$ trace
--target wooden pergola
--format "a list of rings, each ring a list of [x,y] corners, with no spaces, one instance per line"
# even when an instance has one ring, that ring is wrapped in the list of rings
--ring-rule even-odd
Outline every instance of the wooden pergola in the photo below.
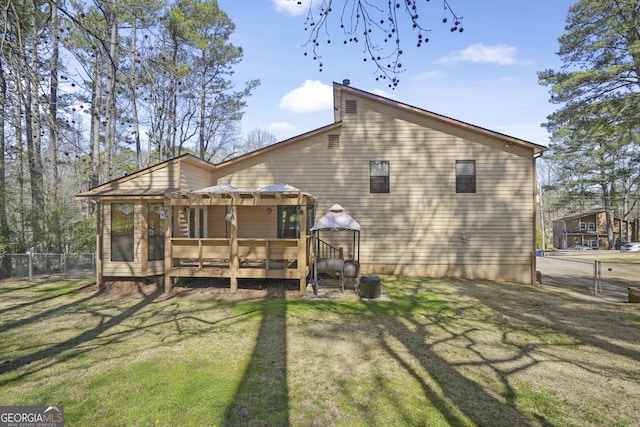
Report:
[[[164,271],[165,292],[171,291],[174,279],[186,277],[229,278],[231,291],[238,290],[238,279],[294,279],[299,281],[301,294],[305,294],[307,278],[312,264],[311,239],[307,232],[307,209],[316,202],[313,196],[286,184],[282,183],[254,190],[244,190],[226,184],[190,191],[179,190],[165,194],[166,217]],[[283,215],[296,216],[290,223],[296,223],[295,236],[280,236],[278,223],[287,219]],[[200,224],[197,231],[191,222],[197,222],[199,215],[206,218],[205,222],[212,225],[213,230],[208,230]]]

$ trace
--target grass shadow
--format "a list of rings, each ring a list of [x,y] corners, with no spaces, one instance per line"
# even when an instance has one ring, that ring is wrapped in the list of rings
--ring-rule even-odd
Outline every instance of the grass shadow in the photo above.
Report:
[[[517,298],[509,298],[515,302],[509,305],[501,304],[494,292],[489,289],[486,282],[475,282],[469,281],[461,285],[461,289],[468,288],[473,290],[474,297],[481,303],[489,307],[496,312],[532,326],[536,329],[545,329],[554,331],[559,334],[570,336],[579,342],[594,346],[608,352],[640,361],[640,352],[631,348],[623,346],[617,343],[632,342],[640,342],[640,329],[633,325],[638,318],[638,314],[632,314],[619,310],[613,313],[609,307],[603,307],[605,303],[585,300],[571,294],[556,296],[552,294],[537,292],[535,288],[512,284],[503,288],[501,292],[523,295],[519,303]],[[544,316],[540,316],[541,307],[544,307]],[[616,328],[609,327],[612,322],[616,324]]]
[[[275,288],[269,288],[267,299],[256,302],[261,318],[261,322],[256,341],[249,363],[233,399],[225,412],[223,425],[256,425],[289,426],[289,410],[288,406],[289,393],[287,381],[287,354],[286,301],[279,290]]]
[[[495,369],[496,361],[485,359],[482,355],[477,353],[473,363],[478,367],[489,368],[501,382],[503,391],[500,398],[488,392],[483,385],[465,375],[463,368],[469,366],[467,362],[456,363],[442,356],[437,347],[449,341],[453,348],[460,347],[472,350],[478,343],[473,336],[476,326],[472,324],[462,329],[452,326],[452,319],[464,319],[467,306],[451,307],[445,299],[430,296],[426,290],[416,287],[410,295],[405,295],[396,303],[366,306],[375,313],[382,312],[386,314],[381,335],[381,345],[420,385],[427,400],[436,408],[449,425],[454,426],[478,425],[506,426],[529,425],[530,421],[521,413],[513,400],[513,390],[505,373]],[[395,341],[401,342],[403,346],[419,364],[420,369],[416,369],[397,348],[390,343]],[[505,363],[522,358],[523,354],[515,354],[509,359],[503,359],[498,363]],[[446,337],[434,341],[434,331],[439,331]],[[427,372],[430,381],[426,381],[420,371]]]
[[[156,290],[155,292],[118,314],[101,323],[95,327],[87,330],[72,338],[24,356],[11,360],[4,360],[0,366],[0,375],[9,372],[17,370],[35,362],[47,359],[53,360],[57,357],[62,356],[54,362],[61,363],[72,358],[85,351],[89,351],[90,347],[86,345],[88,343],[129,318],[157,299],[162,294],[162,290]],[[40,319],[62,310],[69,309],[71,306],[80,305],[90,299],[97,297],[101,292],[99,291],[83,299],[78,300],[70,304],[52,309],[35,316],[14,323],[9,327],[15,327],[36,321],[35,318]],[[30,371],[26,370],[18,376],[12,378],[8,381],[16,381],[28,375]]]
[[[0,309],[0,315],[9,312],[18,310],[46,302],[54,299],[71,295],[80,292],[89,288],[95,286],[95,282],[93,282],[76,288],[75,284],[72,284],[72,289],[65,292],[54,293],[54,294],[27,302],[13,305],[6,308]],[[11,328],[6,325],[2,325],[4,326],[0,326],[0,332],[1,332]],[[23,290],[30,289],[33,287],[26,287],[22,288],[17,288],[17,290]],[[53,311],[59,310],[61,308],[58,308]],[[27,323],[21,323],[22,325]]]

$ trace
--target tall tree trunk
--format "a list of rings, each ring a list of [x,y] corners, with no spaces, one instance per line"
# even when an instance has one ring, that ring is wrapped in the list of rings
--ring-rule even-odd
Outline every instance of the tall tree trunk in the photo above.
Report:
[[[116,50],[118,33],[117,28],[117,18],[115,12],[110,12],[109,16],[111,20],[111,29],[109,41],[109,56],[106,86],[105,115],[105,147],[106,179],[110,180],[114,178],[115,135],[116,124],[117,120],[116,101],[116,78],[117,68]]]
[[[131,40],[131,65],[130,80],[131,102],[131,117],[133,128],[133,134],[135,142],[137,164],[138,170],[143,167],[143,163],[140,136],[140,132],[138,120],[137,103],[137,79],[136,75],[137,71],[137,59],[138,53],[136,45],[137,27],[137,19],[134,15],[132,19]]]
[[[51,33],[52,52],[50,60],[50,89],[49,112],[50,125],[49,130],[49,143],[51,155],[51,171],[54,185],[52,187],[50,204],[51,208],[51,223],[50,232],[53,238],[54,251],[62,251],[62,240],[59,210],[59,185],[60,179],[59,175],[58,126],[58,72],[59,52],[57,6],[51,5],[51,21],[50,25]]]
[[[100,184],[101,175],[100,172],[100,163],[101,152],[100,147],[101,123],[100,118],[101,114],[102,88],[103,57],[101,49],[96,49],[93,71],[91,110],[90,144],[91,172],[90,187],[93,188]]]
[[[2,264],[0,268],[0,276],[5,276],[9,275],[11,266],[9,258],[3,255],[10,251],[10,240],[7,213],[6,175],[5,150],[5,127],[6,123],[5,118],[5,113],[7,105],[7,85],[4,73],[4,65],[0,61],[0,246],[0,256],[2,256]]]
[[[15,248],[17,252],[23,252],[28,249],[26,240],[27,230],[26,224],[28,213],[28,208],[26,204],[25,186],[24,169],[25,171],[24,150],[24,141],[22,119],[22,105],[20,101],[20,97],[16,94],[16,99],[14,104],[13,119],[15,139],[16,155],[16,179],[18,183],[18,202],[16,220],[18,225],[16,236],[17,240]],[[19,78],[16,72],[16,83],[19,83]],[[19,87],[15,91],[19,93],[20,89]]]
[[[170,81],[169,106],[167,125],[167,134],[169,146],[167,158],[172,158],[176,156],[177,122],[177,91],[179,75],[178,52],[179,43],[174,33],[173,36],[172,45],[171,77]]]
[[[614,224],[612,210],[611,192],[608,183],[602,183],[601,186],[603,199],[605,210],[605,217],[607,233],[608,243],[608,249],[611,250],[615,248],[614,233]]]
[[[206,72],[203,65],[203,70],[201,71],[200,92],[200,120],[198,125],[199,129],[199,138],[200,158],[205,160],[206,145],[205,140],[206,113],[207,91],[207,81]]]
[[[34,248],[42,248],[46,243],[45,224],[45,203],[44,180],[41,144],[41,130],[42,132],[39,96],[39,88],[40,76],[38,72],[37,46],[38,36],[38,28],[33,21],[29,35],[30,45],[24,45],[26,76],[26,90],[24,94],[25,110],[25,134],[28,153],[31,200],[31,226],[33,234],[32,244]],[[33,10],[37,10],[36,4],[32,2]],[[31,58],[27,56],[29,51],[33,52]]]
[[[33,97],[34,85],[28,77],[24,82],[23,102],[24,106],[24,122],[25,140],[27,148],[27,155],[29,170],[31,201],[30,218],[30,222],[32,233],[32,246],[34,247],[42,244],[44,240],[43,231],[44,195],[44,190],[40,145],[36,135],[39,131],[39,127],[37,123],[37,108],[34,115],[34,107]]]

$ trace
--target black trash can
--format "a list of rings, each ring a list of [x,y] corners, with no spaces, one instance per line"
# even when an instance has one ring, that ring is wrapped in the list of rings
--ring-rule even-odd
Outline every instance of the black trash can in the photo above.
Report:
[[[361,276],[360,280],[359,291],[360,297],[367,298],[379,298],[381,293],[381,282],[379,276]]]

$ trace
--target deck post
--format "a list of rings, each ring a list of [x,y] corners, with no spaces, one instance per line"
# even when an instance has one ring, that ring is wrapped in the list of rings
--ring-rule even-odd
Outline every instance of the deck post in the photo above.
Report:
[[[300,296],[304,296],[306,289],[307,254],[307,208],[306,199],[299,195],[298,202],[302,207],[299,223],[300,223],[300,232],[297,244],[297,268],[300,279],[299,278]]]
[[[172,280],[170,274],[172,266],[172,242],[171,244],[172,231],[174,226],[173,207],[165,199],[165,228],[164,251],[164,290],[166,294],[170,293],[172,290]]]
[[[237,216],[231,203],[228,208],[228,213],[226,218],[228,222],[230,231],[229,235],[230,253],[230,284],[231,292],[237,292],[238,288],[238,282],[237,277],[239,270],[238,244],[237,225]]]
[[[96,277],[96,281],[99,289],[103,289],[103,282],[104,275],[103,267],[104,269],[103,258],[103,235],[104,231],[102,227],[103,227],[103,216],[102,212],[103,208],[103,204],[98,200],[96,202],[97,224],[96,249],[95,259]]]

